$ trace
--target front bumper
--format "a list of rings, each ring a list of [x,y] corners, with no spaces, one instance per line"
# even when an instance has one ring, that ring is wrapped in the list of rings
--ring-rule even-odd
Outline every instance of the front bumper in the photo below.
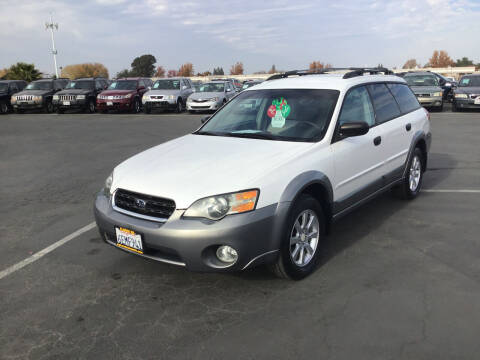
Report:
[[[58,100],[52,100],[52,104],[57,108],[64,109],[76,109],[85,108],[87,105],[87,99],[77,99],[75,100],[66,101]]]
[[[128,110],[132,107],[132,102],[134,98],[131,98],[131,102],[130,99],[122,100],[117,99],[113,100],[109,100],[97,99],[96,106],[98,110]]]
[[[204,102],[195,102],[191,101],[193,102],[187,102],[187,111],[203,111],[216,110],[221,107],[222,104],[217,102],[212,101]]]
[[[423,107],[431,107],[429,108],[436,107],[441,107],[443,102],[443,98],[441,97],[417,97],[418,100]]]
[[[241,270],[275,260],[278,255],[278,251],[283,232],[283,228],[288,210],[289,203],[281,203],[272,205],[247,213],[228,216],[218,221],[212,221],[205,219],[189,219],[181,218],[185,210],[175,210],[166,223],[160,223],[129,216],[118,212],[113,209],[110,199],[101,192],[97,196],[94,207],[94,212],[97,225],[103,240],[116,247],[115,226],[121,226],[132,230],[142,235],[145,254],[140,256],[167,263],[183,266],[192,271],[203,271],[208,272]],[[216,249],[221,245],[228,245],[236,249],[239,256],[237,262],[230,266],[226,265],[218,260],[215,255]]]
[[[41,103],[37,102],[30,101],[28,102],[17,102],[12,104],[12,106],[14,109],[21,110],[33,110],[42,109],[44,106],[44,104],[40,102]]]
[[[176,108],[177,106],[177,101],[176,99],[174,100],[150,100],[144,101],[142,100],[144,107],[146,107],[150,109],[155,109],[172,110]]]
[[[480,104],[474,104],[475,100],[470,98],[468,99],[459,99],[455,98],[454,101],[454,103],[457,108],[464,109],[480,109]]]

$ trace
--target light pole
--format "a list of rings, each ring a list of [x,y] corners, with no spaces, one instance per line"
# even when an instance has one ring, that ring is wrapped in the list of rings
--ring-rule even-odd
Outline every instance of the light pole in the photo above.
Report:
[[[55,74],[57,78],[59,77],[58,73],[56,57],[57,53],[57,51],[55,48],[54,34],[53,31],[54,29],[58,30],[58,23],[53,23],[52,14],[50,14],[50,22],[45,24],[46,28],[46,30],[50,29],[52,42],[52,52],[54,60],[55,72]]]

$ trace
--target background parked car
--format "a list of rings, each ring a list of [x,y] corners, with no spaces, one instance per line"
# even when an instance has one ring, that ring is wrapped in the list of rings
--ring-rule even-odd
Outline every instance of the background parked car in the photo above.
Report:
[[[158,79],[153,85],[152,89],[144,94],[142,98],[143,108],[145,113],[150,113],[154,109],[170,110],[174,109],[178,113],[184,111],[186,102],[189,95],[193,93],[194,91],[191,80],[187,78],[179,78]]]
[[[53,103],[58,113],[62,113],[66,110],[72,109],[79,110],[84,110],[92,113],[95,112],[96,106],[96,98],[99,93],[108,87],[108,81],[104,78],[79,78],[81,79],[72,80],[66,85],[65,89],[59,92],[53,96]]]
[[[137,78],[123,78],[113,81],[109,86],[107,90],[101,92],[97,97],[97,110],[103,112],[107,112],[110,110],[128,110],[134,113],[137,113],[141,111],[142,101],[143,94],[149,90],[154,83],[148,78]]]
[[[245,82],[244,82],[242,87],[241,90],[242,91],[248,88],[261,83],[263,82],[260,80],[250,80]]]
[[[463,109],[480,109],[480,74],[473,74],[471,75],[465,75],[459,80],[457,89],[455,89],[454,94],[454,98],[452,106],[452,111],[459,111]]]
[[[0,113],[5,114],[12,110],[11,103],[11,98],[13,94],[15,94],[24,89],[27,84],[24,80],[0,80]]]
[[[220,79],[214,79],[211,81],[228,81],[232,83],[234,87],[235,91],[239,92],[240,90],[241,92],[242,84],[239,80],[238,80],[234,78],[227,78],[223,79],[219,78]]]
[[[200,86],[198,91],[189,96],[187,103],[187,110],[191,113],[198,111],[214,111],[221,107],[233,97],[237,94],[233,84],[229,81],[213,81],[211,82],[205,83]]]
[[[69,80],[67,79],[42,79],[29,83],[24,90],[16,94],[11,97],[11,103],[14,110],[19,113],[22,113],[27,110],[42,110],[48,113],[50,113],[54,111],[52,100],[54,94],[64,89]]]
[[[443,91],[439,83],[438,77],[434,74],[430,72],[409,72],[403,76],[407,83],[411,88],[415,94],[421,105],[427,108],[443,111]]]
[[[443,91],[443,100],[446,101],[451,101],[453,97],[453,93],[454,87],[453,83],[448,80],[447,78],[440,74],[436,73],[431,73],[436,76],[439,82],[439,84]]]

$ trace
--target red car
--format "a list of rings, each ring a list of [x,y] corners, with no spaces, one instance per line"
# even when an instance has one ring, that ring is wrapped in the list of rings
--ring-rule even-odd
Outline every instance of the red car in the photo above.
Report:
[[[98,111],[105,113],[111,110],[128,110],[134,113],[137,113],[141,111],[142,99],[143,94],[151,88],[153,82],[148,78],[122,78],[113,81],[110,85],[107,90],[103,91],[97,96],[96,105]]]

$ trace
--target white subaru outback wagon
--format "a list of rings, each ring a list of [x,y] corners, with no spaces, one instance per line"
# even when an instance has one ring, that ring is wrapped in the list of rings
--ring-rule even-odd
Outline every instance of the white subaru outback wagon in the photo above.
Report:
[[[97,196],[94,207],[95,218],[102,238],[110,245],[146,258],[181,266],[193,271],[225,271],[242,270],[262,264],[269,264],[278,275],[292,279],[300,279],[311,273],[316,267],[330,223],[382,192],[393,189],[405,199],[414,199],[420,191],[431,140],[429,114],[419,104],[414,94],[402,78],[388,74],[387,69],[351,69],[343,74],[322,72],[315,74],[304,71],[295,71],[273,76],[267,81],[241,93],[215,113],[195,132],[149,149],[121,163],[107,179],[104,189]]]

